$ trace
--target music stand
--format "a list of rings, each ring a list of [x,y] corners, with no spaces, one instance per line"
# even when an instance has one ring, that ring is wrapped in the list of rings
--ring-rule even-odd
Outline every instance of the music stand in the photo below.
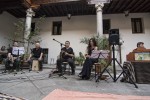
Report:
[[[96,50],[92,51],[91,57],[89,58],[96,59],[97,59],[97,63],[99,59],[104,59],[108,58],[109,54],[108,56],[109,52],[109,50],[97,50],[95,51]],[[99,82],[97,81],[101,78],[99,77],[100,75],[99,74],[101,73],[96,74],[96,65],[95,67],[95,82]],[[94,78],[93,76],[92,80]],[[97,78],[97,76],[98,76],[98,77]]]
[[[13,47],[12,54],[15,55],[20,56],[24,54],[25,54],[25,52],[24,47]]]

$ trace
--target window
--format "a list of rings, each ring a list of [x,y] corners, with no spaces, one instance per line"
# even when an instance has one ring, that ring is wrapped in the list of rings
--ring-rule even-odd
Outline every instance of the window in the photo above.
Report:
[[[131,18],[132,29],[132,33],[144,33],[143,26],[143,20],[140,18]]]
[[[31,32],[34,32],[35,28],[35,23],[31,23]]]
[[[109,34],[110,26],[110,20],[108,19],[104,19],[103,22],[103,34]]]
[[[44,64],[48,64],[48,48],[43,48],[43,61],[42,59],[43,63]]]
[[[57,21],[53,22],[53,24],[52,35],[61,35],[62,31],[62,21]]]

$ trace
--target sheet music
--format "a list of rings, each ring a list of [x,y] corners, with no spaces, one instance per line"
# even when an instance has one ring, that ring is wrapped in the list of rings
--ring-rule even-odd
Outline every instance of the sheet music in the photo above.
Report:
[[[18,51],[19,52],[19,56],[25,54],[25,52],[24,47],[13,47],[12,54],[17,55],[18,55]]]
[[[108,50],[97,50],[95,51],[96,50],[92,51],[91,58],[105,58],[103,59],[108,58],[109,54],[110,51]]]

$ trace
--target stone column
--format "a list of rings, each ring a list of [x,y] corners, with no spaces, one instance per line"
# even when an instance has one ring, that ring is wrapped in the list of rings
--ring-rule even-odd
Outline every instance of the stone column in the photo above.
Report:
[[[28,48],[29,44],[27,40],[29,35],[30,35],[31,27],[32,20],[32,16],[35,16],[35,14],[33,10],[31,9],[33,8],[29,8],[28,10],[27,8],[26,15],[26,19],[25,26],[24,39],[24,43],[25,41],[24,45],[26,53],[28,53]]]
[[[104,5],[103,3],[97,3],[99,4],[95,4],[96,11],[97,17],[97,35],[99,36],[103,35],[103,22],[102,13],[102,9]]]

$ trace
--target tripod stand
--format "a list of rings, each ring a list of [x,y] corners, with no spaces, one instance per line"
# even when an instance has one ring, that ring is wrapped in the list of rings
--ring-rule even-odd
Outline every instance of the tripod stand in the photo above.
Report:
[[[132,84],[134,84],[134,85],[137,89],[138,87],[133,80],[132,80],[123,67],[118,61],[115,57],[115,49],[114,45],[116,44],[113,44],[112,47],[113,54],[113,58],[111,58],[111,60],[101,73],[99,77],[96,81],[98,82],[99,80],[98,79],[102,76],[105,71],[108,73],[115,83],[117,80],[118,80],[123,73],[128,77]],[[116,75],[116,67],[115,62],[117,62],[119,66],[122,70],[122,71],[118,77]],[[107,71],[108,66],[113,62],[113,75],[115,76],[112,76],[108,70]]]
[[[64,78],[62,79],[67,79],[64,75],[64,68],[62,68],[62,47],[64,44],[60,42],[55,39],[52,39],[55,41],[59,43],[60,45],[60,49],[61,47],[60,52],[60,60],[59,58],[61,65],[60,67],[59,65],[60,69],[59,68],[60,73],[57,75],[60,75],[58,76]],[[53,76],[51,74],[53,73],[50,73],[49,76],[49,77]]]

